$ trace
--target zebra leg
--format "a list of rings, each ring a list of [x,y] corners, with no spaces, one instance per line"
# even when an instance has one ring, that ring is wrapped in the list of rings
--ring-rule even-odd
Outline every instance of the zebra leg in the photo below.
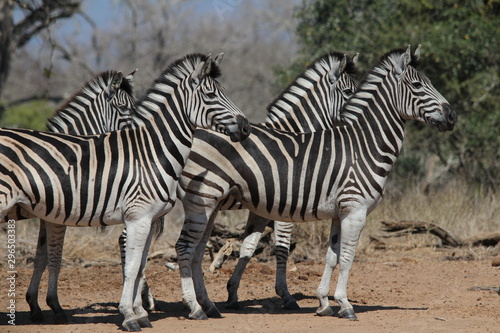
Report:
[[[340,250],[340,220],[337,218],[332,219],[329,243],[326,256],[325,268],[321,280],[320,284],[317,290],[317,297],[320,303],[316,313],[319,316],[333,316],[333,311],[330,306],[328,299],[331,277],[334,269],[338,262]]]
[[[289,292],[287,285],[287,275],[286,277],[287,262],[289,253],[293,223],[275,221],[275,244],[276,266],[277,266],[276,273],[275,292],[282,298],[284,302],[283,308],[289,310],[297,310],[301,308]]]
[[[47,237],[48,273],[49,273],[48,286],[46,301],[49,306],[54,312],[54,322],[57,324],[64,324],[68,322],[68,319],[58,300],[58,279],[60,271],[66,226],[46,222]]]
[[[62,308],[59,303],[58,296],[58,278],[60,270],[64,240],[66,228],[65,226],[41,221],[41,227],[43,223],[46,234],[46,240],[45,249],[47,257],[46,261],[48,268],[49,279],[48,282],[48,288],[46,302],[54,312],[54,319],[55,323],[66,323],[67,319]]]
[[[140,331],[142,327],[151,327],[147,313],[142,306],[142,301],[140,295],[140,288],[142,285],[141,279],[147,257],[148,248],[151,240],[151,221],[146,219],[141,220],[126,221],[127,233],[126,251],[124,273],[124,281],[122,294],[119,306],[120,313],[124,315],[123,328],[128,331]]]
[[[143,275],[143,286],[141,289],[141,295],[144,308],[148,311],[155,311],[155,301],[152,295],[147,282],[145,275]],[[127,230],[125,226],[121,234],[120,234],[118,242],[119,242],[120,253],[121,257],[122,271],[124,277],[125,257],[126,242],[127,236]],[[159,220],[152,223],[152,233],[154,227],[156,223],[158,223],[163,220]]]
[[[352,306],[348,301],[347,296],[347,286],[350,269],[351,269],[360,235],[366,223],[366,210],[358,210],[360,211],[353,212],[344,217],[341,222],[340,253],[339,262],[340,270],[336,290],[334,296],[335,301],[341,306],[338,314],[340,318],[346,318],[352,320],[358,320]]]
[[[237,294],[242,276],[247,265],[254,253],[263,232],[269,221],[269,219],[261,217],[250,212],[247,222],[245,233],[245,236],[240,249],[240,257],[233,273],[227,283],[228,299],[226,303],[226,308],[235,309],[242,309],[238,302],[238,296]]]
[[[43,220],[40,220],[39,234],[38,238],[37,247],[36,253],[34,261],[34,268],[33,273],[30,284],[28,290],[26,294],[26,300],[30,307],[30,320],[36,322],[40,322],[44,320],[42,312],[40,307],[38,303],[38,292],[40,284],[41,279],[47,265],[47,233],[45,223]]]
[[[145,286],[147,283],[145,276],[145,271],[147,263],[147,259],[152,239],[153,232],[153,228],[151,228],[148,236],[146,242],[142,255],[141,261],[141,265],[139,269],[138,284],[137,290],[134,301],[134,311],[137,317],[138,317],[137,321],[141,327],[153,327],[148,318],[148,314],[145,310],[143,306],[143,294]]]
[[[192,262],[192,269],[193,279],[197,300],[206,315],[210,318],[222,318],[221,314],[215,305],[210,299],[207,292],[204,281],[204,276],[202,266],[205,248],[211,234],[218,210],[217,208],[210,218],[202,238],[195,249]]]
[[[185,221],[179,238],[175,245],[178,261],[180,273],[182,290],[182,295],[184,303],[190,308],[189,319],[206,320],[208,318],[197,300],[193,278],[192,263],[195,250],[205,231],[206,223],[202,221],[202,217],[198,214],[192,217],[186,209]],[[199,221],[194,220],[197,216]]]

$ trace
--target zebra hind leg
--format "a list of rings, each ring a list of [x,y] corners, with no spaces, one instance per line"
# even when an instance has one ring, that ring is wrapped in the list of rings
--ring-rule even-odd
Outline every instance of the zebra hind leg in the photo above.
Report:
[[[34,322],[40,322],[44,321],[43,314],[38,302],[38,292],[40,284],[41,279],[47,265],[47,233],[45,223],[44,221],[40,220],[40,224],[38,240],[36,253],[34,261],[34,266],[33,273],[30,284],[28,290],[26,294],[26,300],[30,307],[30,320]]]
[[[231,309],[235,309],[237,310],[242,308],[238,301],[238,291],[241,279],[248,263],[252,257],[259,242],[263,232],[269,221],[269,219],[261,217],[250,212],[248,219],[244,236],[245,236],[240,249],[240,257],[233,273],[227,283],[228,299],[226,303],[226,308]]]
[[[322,276],[320,284],[317,290],[317,297],[320,303],[315,315],[322,316],[331,316],[334,314],[332,309],[330,306],[328,298],[330,283],[332,274],[334,269],[338,262],[340,249],[340,219],[332,219],[329,244],[326,256],[325,268]]]
[[[192,263],[192,269],[194,286],[198,303],[200,304],[205,314],[210,318],[223,318],[220,312],[213,302],[209,298],[205,285],[203,273],[202,264],[205,248],[211,234],[216,216],[218,212],[218,208],[212,214],[207,224],[203,235],[194,252]]]
[[[295,299],[291,295],[288,289],[286,273],[288,256],[289,255],[292,227],[293,229],[293,223],[275,221],[275,243],[276,269],[276,273],[275,292],[284,300],[283,308],[287,310],[299,310],[300,307]]]
[[[49,275],[48,288],[46,300],[47,303],[54,313],[54,322],[57,324],[67,324],[68,319],[58,300],[58,279],[61,265],[64,240],[66,230],[66,226],[46,222],[47,236],[48,271]]]

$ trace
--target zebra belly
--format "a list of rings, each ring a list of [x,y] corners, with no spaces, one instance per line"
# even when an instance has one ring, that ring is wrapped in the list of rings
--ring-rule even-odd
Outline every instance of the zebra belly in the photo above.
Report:
[[[247,203],[243,203],[243,206],[259,216],[274,220],[286,222],[310,222],[327,219],[330,219],[338,215],[339,210],[335,202],[326,202],[316,206],[296,207],[285,206],[285,209],[280,209],[276,204],[270,211],[262,205],[256,206]]]
[[[109,209],[104,212],[96,212],[92,215],[88,214],[81,216],[74,206],[70,215],[66,215],[61,209],[62,206],[55,206],[51,213],[47,214],[47,206],[41,202],[32,209],[31,206],[20,204],[23,209],[23,215],[28,214],[52,223],[69,226],[86,227],[97,227],[105,225],[112,225],[124,223],[124,217],[123,210],[118,207],[117,209]]]

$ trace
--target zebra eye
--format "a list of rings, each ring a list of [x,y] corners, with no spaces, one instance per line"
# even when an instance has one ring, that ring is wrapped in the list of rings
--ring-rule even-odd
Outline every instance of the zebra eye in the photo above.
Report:
[[[411,83],[412,85],[415,89],[419,89],[423,87],[422,83],[418,81],[413,82]]]
[[[343,93],[349,96],[353,95],[353,91],[350,89],[346,89],[342,92],[345,92]]]
[[[211,92],[209,93],[206,94],[206,95],[209,99],[213,99],[217,98],[217,95],[215,93]]]

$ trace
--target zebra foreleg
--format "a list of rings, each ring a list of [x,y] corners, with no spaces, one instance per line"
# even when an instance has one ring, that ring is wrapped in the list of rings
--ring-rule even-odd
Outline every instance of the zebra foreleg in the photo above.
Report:
[[[340,306],[339,317],[354,320],[358,320],[352,306],[347,299],[347,286],[350,269],[351,269],[360,235],[366,223],[366,210],[360,210],[343,217],[341,223],[341,238],[339,264],[340,268],[338,281],[335,293],[334,298]]]
[[[123,328],[128,331],[141,331],[141,327],[152,327],[148,317],[148,313],[142,306],[142,301],[140,293],[142,285],[141,279],[146,265],[148,251],[152,235],[150,232],[151,228],[151,220],[137,220],[132,222],[126,222],[128,237],[127,235],[124,277],[124,281],[122,295],[119,306],[120,313],[124,315]]]
[[[34,261],[34,267],[32,276],[30,284],[28,290],[26,294],[26,299],[30,307],[30,320],[36,322],[40,322],[44,320],[44,318],[40,307],[38,303],[38,292],[40,284],[41,279],[47,265],[47,233],[45,223],[43,220],[40,220],[39,234],[38,238],[37,247],[36,253]]]
[[[148,311],[155,311],[155,301],[153,296],[150,290],[145,274],[143,274],[143,286],[141,289],[141,296],[143,304],[144,309]],[[120,250],[122,269],[122,274],[124,274],[125,260],[126,244],[127,234],[127,230],[125,226],[120,236],[118,241]],[[157,223],[163,222],[159,220],[153,223],[151,228],[151,232],[154,233],[153,229]]]
[[[197,301],[201,306],[206,315],[210,318],[222,318],[221,314],[215,305],[210,299],[207,292],[204,281],[204,276],[202,266],[203,257],[205,248],[211,234],[218,210],[217,208],[210,218],[202,238],[196,247],[193,257],[192,264],[192,268],[193,278]]]
[[[334,269],[338,262],[340,251],[340,220],[337,218],[332,220],[329,243],[327,251],[324,271],[321,280],[320,284],[317,290],[317,297],[320,303],[316,313],[319,316],[333,316],[333,311],[330,306],[328,299],[331,277]]]
[[[60,271],[66,226],[46,222],[47,238],[47,248],[48,262],[47,264],[49,276],[48,283],[48,288],[46,300],[47,303],[54,313],[54,322],[57,324],[64,324],[68,322],[68,319],[58,300],[58,279]]]
[[[235,309],[242,309],[238,302],[238,294],[237,294],[242,276],[247,265],[253,255],[264,230],[268,223],[269,219],[261,217],[250,212],[247,222],[245,233],[245,236],[240,249],[240,257],[233,273],[227,283],[228,299],[226,303],[226,308]]]
[[[287,275],[286,277],[287,262],[290,248],[291,236],[293,225],[293,223],[275,221],[275,245],[276,267],[276,271],[275,292],[284,300],[283,308],[289,310],[297,310],[301,308],[289,292],[287,285]]]

